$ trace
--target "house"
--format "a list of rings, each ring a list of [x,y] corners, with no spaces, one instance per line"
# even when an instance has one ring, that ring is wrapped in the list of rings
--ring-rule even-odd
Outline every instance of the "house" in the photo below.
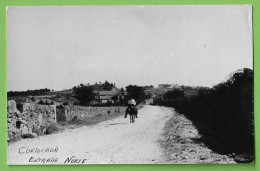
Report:
[[[146,88],[145,87],[144,92],[147,97],[154,97],[155,95],[155,89],[153,88]]]
[[[185,97],[189,97],[198,95],[199,89],[187,89],[185,90],[184,91],[184,95]]]
[[[176,89],[180,89],[179,90],[183,88],[179,85],[175,84],[159,84],[157,90],[156,88],[156,93],[159,94],[164,94],[169,91],[172,91]]]
[[[114,90],[110,91],[97,91],[96,94],[96,101],[99,103],[107,103],[109,102],[114,103],[114,100],[113,102],[112,97],[120,95],[119,94],[119,92]]]

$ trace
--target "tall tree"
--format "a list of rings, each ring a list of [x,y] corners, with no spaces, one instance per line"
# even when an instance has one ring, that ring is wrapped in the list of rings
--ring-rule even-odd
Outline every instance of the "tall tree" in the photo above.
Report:
[[[104,81],[106,82],[102,84],[103,90],[110,91],[113,89],[114,85],[113,83],[109,83],[108,81]]]
[[[138,102],[136,103],[140,102],[145,99],[145,95],[144,88],[140,86],[134,85],[130,85],[126,87],[126,89],[128,96],[129,99],[133,98],[134,99]]]
[[[90,101],[94,100],[95,96],[93,92],[93,86],[86,85],[82,84],[81,84],[78,86],[73,87],[73,91],[75,95],[75,97],[79,100],[81,105],[87,105]]]

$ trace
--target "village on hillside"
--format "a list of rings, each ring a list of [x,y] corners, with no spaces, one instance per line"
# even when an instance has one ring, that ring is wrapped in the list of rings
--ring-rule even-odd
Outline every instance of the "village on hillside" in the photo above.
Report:
[[[51,90],[46,88],[44,89],[35,90],[19,91],[10,91],[7,93],[8,97],[8,100],[15,100],[17,104],[30,103],[36,103],[44,105],[44,104],[51,105],[80,105],[80,101],[77,98],[73,89],[68,89],[57,91]],[[127,89],[121,88],[116,87],[116,85],[105,81],[105,83],[98,82],[92,85],[87,84],[87,86],[93,87],[93,92],[94,97],[89,103],[83,105],[111,105],[116,104],[123,100],[123,99],[127,99],[128,95]],[[158,84],[157,88],[151,85],[149,86],[136,86],[141,88],[144,94],[144,98],[148,99],[151,98],[155,101],[156,100],[164,100],[165,94],[174,91],[178,91],[183,92],[184,97],[189,97],[194,96],[198,94],[199,90],[204,89],[209,89],[205,87],[201,87],[181,86],[177,84]]]

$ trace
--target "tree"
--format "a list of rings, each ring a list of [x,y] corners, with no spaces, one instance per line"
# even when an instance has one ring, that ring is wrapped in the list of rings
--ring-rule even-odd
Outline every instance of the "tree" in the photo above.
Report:
[[[108,81],[104,81],[106,82],[102,84],[103,90],[110,91],[113,89],[114,85],[113,83],[109,83]]]
[[[9,97],[14,96],[29,96],[38,95],[42,95],[47,94],[51,92],[50,89],[45,88],[45,89],[28,90],[26,91],[13,91],[7,92],[7,96]]]
[[[145,93],[143,87],[142,87],[135,85],[130,85],[126,87],[126,89],[128,96],[129,99],[133,98],[134,99],[138,102],[136,103],[139,103],[144,100],[145,100]]]
[[[94,100],[95,96],[93,92],[93,86],[86,85],[82,84],[81,84],[78,86],[73,87],[73,93],[75,94],[75,98],[77,98],[80,102],[81,105],[85,105],[89,104],[90,101]]]
[[[116,95],[112,97],[111,98],[115,103],[118,99],[118,95]]]
[[[164,97],[165,100],[175,100],[179,99],[184,98],[184,94],[183,90],[178,89],[174,89],[176,90],[168,91],[166,92],[163,97]]]
[[[38,104],[44,105],[42,104],[44,104],[43,100],[40,100]]]
[[[33,102],[35,102],[36,101],[34,97],[32,97],[31,100]]]

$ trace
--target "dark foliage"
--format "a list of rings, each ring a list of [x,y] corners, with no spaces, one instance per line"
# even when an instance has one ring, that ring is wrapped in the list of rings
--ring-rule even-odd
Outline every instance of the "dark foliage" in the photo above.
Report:
[[[51,91],[52,90],[46,88],[44,89],[29,90],[25,91],[11,91],[7,92],[7,96],[9,97],[16,96],[31,96],[40,95],[44,95],[50,93]]]
[[[103,90],[107,91],[111,91],[113,89],[114,85],[113,83],[109,83],[108,81],[104,81],[106,82],[102,84]]]
[[[168,91],[166,92],[163,97],[164,97],[165,100],[173,100],[180,99],[184,98],[184,91],[179,89],[174,89],[176,90]]]
[[[145,95],[144,88],[140,86],[132,85],[130,85],[126,87],[126,90],[128,95],[128,99],[133,99],[131,98],[136,99],[134,100],[138,103],[137,104],[143,101],[144,99],[145,101]]]
[[[254,140],[253,97],[253,71],[249,69],[243,69],[231,74],[230,75],[228,80],[215,86],[211,89],[203,89],[199,91],[198,95],[188,99],[177,100],[173,102],[165,101],[157,102],[157,104],[175,107],[178,112],[182,113],[190,119],[197,128],[202,136],[202,139],[207,146],[220,153],[227,154],[234,153],[238,155],[244,154],[250,158],[252,163],[254,152]]]
[[[38,103],[38,104],[43,105],[44,105],[43,99],[42,101],[41,99]]]
[[[111,97],[111,98],[115,103],[118,99],[118,95]]]
[[[54,102],[53,101],[49,102],[46,100],[45,102],[42,100],[41,99],[38,103],[38,104],[43,105],[54,105]]]
[[[64,102],[63,105],[69,105],[69,103],[68,102]]]
[[[19,103],[18,102],[16,106],[18,111],[23,112],[23,104]]]
[[[97,91],[111,91],[114,87],[115,85],[114,84],[107,81],[103,82],[105,83],[98,82],[100,83],[94,83],[96,84],[92,85],[94,90]],[[89,87],[89,84],[88,85]]]
[[[86,85],[82,84],[81,84],[78,86],[73,87],[73,93],[75,94],[75,98],[77,98],[80,102],[81,105],[85,105],[89,104],[90,101],[94,100],[95,96],[93,92],[93,86]]]

